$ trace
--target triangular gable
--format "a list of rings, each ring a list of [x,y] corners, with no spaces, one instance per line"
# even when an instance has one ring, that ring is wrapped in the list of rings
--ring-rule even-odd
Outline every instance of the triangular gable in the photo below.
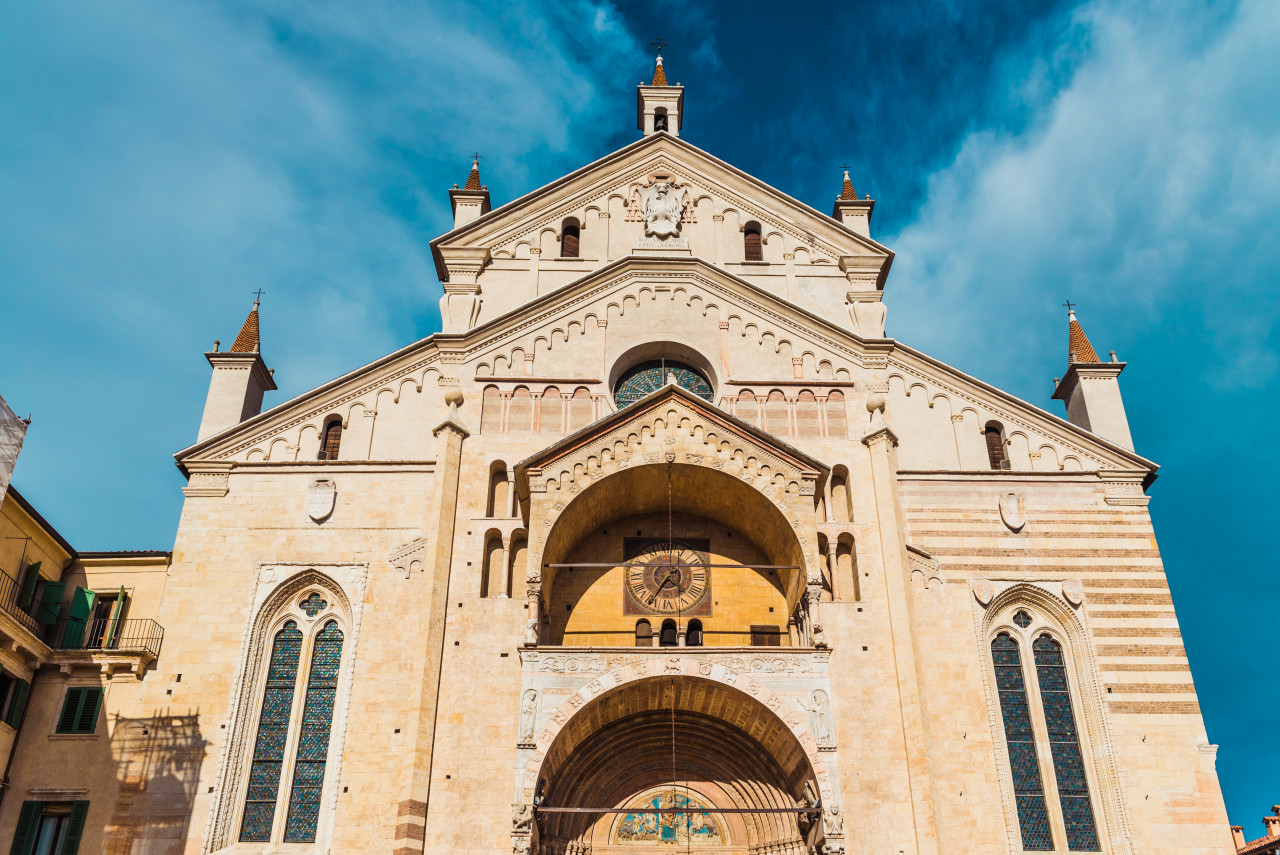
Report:
[[[522,492],[526,492],[541,479],[557,480],[606,451],[621,447],[624,455],[631,453],[627,436],[639,434],[675,413],[677,425],[665,424],[666,431],[674,430],[686,419],[698,425],[706,452],[705,463],[722,469],[723,440],[732,437],[731,445],[743,462],[750,461],[755,474],[767,479],[781,475],[787,489],[802,495],[811,495],[829,471],[829,467],[776,437],[730,415],[711,403],[674,384],[668,384],[633,403],[564,438],[517,464],[515,472]],[[645,462],[660,463],[660,457]]]
[[[539,229],[560,221],[568,214],[622,192],[659,168],[675,173],[678,179],[719,195],[768,228],[790,234],[804,242],[813,253],[834,264],[843,256],[867,256],[881,259],[879,281],[881,288],[895,254],[887,247],[710,154],[679,138],[657,133],[641,139],[567,175],[510,202],[469,223],[433,239],[431,246],[441,280],[450,278],[441,248],[484,247],[495,253],[531,238]]]

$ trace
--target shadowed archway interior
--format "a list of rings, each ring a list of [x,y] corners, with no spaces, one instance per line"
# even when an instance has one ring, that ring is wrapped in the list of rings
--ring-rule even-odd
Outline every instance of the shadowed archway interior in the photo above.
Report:
[[[589,703],[565,726],[548,752],[544,772],[543,806],[577,808],[630,806],[639,794],[660,790],[715,808],[756,809],[794,808],[806,799],[806,782],[812,781],[812,770],[796,737],[775,714],[745,693],[709,680],[677,676],[652,678],[619,688]],[[749,813],[717,814],[723,835],[713,843],[694,844],[695,848],[751,852],[768,845],[778,853],[805,851],[799,817],[791,813]],[[551,853],[612,850],[641,853],[644,843],[618,841],[619,814],[589,813],[544,813],[540,819],[541,843]],[[670,851],[670,842],[653,842],[653,850]]]

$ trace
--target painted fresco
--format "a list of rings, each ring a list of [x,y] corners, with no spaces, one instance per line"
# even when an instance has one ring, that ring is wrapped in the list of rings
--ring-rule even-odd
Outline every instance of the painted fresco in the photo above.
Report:
[[[726,842],[715,815],[696,810],[709,806],[704,802],[693,797],[686,791],[668,790],[643,796],[630,805],[636,812],[624,814],[613,837],[617,843],[668,843],[684,845],[718,845]],[[680,809],[679,813],[661,813],[645,812],[644,808],[659,809]]]

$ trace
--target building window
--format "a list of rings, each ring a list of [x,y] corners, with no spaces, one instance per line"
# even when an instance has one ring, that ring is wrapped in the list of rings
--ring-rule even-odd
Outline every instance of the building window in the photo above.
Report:
[[[1052,851],[1053,844],[1029,706],[1018,642],[1007,633],[1001,633],[990,644],[1014,787],[1015,799],[1024,851]]]
[[[669,131],[669,120],[666,108],[659,108],[655,110],[654,121],[654,128],[655,132],[664,131]]]
[[[619,409],[626,407],[671,382],[708,401],[712,400],[713,393],[711,385],[701,373],[684,363],[668,359],[657,359],[640,363],[627,370],[618,381],[614,390],[615,403]]]
[[[761,226],[755,222],[749,222],[744,228],[744,261],[763,261]]]
[[[78,801],[67,803],[54,803],[35,801],[26,801],[21,808],[11,850],[12,855],[77,855],[82,837],[89,806],[89,801]]]
[[[30,691],[30,683],[11,674],[0,672],[0,720],[16,729],[21,721]]]
[[[576,219],[571,218],[564,221],[562,228],[560,257],[565,258],[578,258],[580,253],[580,228]]]
[[[1069,850],[1093,852],[1100,849],[1081,749],[1073,712],[1061,644],[1047,635],[1041,635],[1032,645],[1043,711]]]
[[[240,843],[310,843],[316,840],[325,781],[344,635],[338,621],[324,616],[334,598],[313,590],[296,601],[295,617],[286,621],[273,638],[241,821]],[[282,792],[282,782],[287,782],[288,792]]]
[[[1042,629],[1045,623],[1023,609],[1016,609],[1011,621],[1023,630],[1031,628],[1018,639],[1018,631],[1011,628],[1000,632],[990,643],[1023,847],[1027,851],[1101,852],[1082,747],[1071,698],[1066,658],[1061,643]],[[1032,656],[1024,657],[1022,651],[1029,647]]]
[[[324,430],[318,459],[328,461],[338,461],[342,430],[342,419],[335,418],[326,425]]]
[[[92,734],[96,732],[96,725],[103,700],[104,690],[100,687],[73,687],[68,689],[61,712],[56,725],[56,734]]]
[[[649,647],[653,646],[653,633],[651,623],[646,619],[637,620],[635,631],[635,647]]]
[[[240,836],[240,842],[270,842],[290,720],[292,714],[296,680],[303,639],[303,635],[295,621],[289,620],[276,634],[273,644],[252,762]]]
[[[663,647],[673,647],[678,646],[678,633],[675,621],[671,619],[663,620],[660,633],[659,645]]]
[[[693,647],[699,647],[703,646],[703,627],[700,620],[694,619],[689,622],[686,631],[686,646]]]
[[[1005,444],[1002,425],[995,421],[989,421],[985,427],[984,436],[991,469],[996,470],[1010,469],[1010,465],[1005,452]]]
[[[339,667],[344,637],[336,622],[330,620],[315,638],[307,686],[289,808],[284,837],[286,843],[313,842],[316,836],[321,796],[325,774]]]

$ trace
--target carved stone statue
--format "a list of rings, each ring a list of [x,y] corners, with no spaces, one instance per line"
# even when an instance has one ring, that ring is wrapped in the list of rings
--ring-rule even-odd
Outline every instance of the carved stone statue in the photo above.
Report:
[[[530,834],[532,830],[534,807],[530,804],[513,804],[513,828],[512,833],[517,835],[522,834]]]
[[[651,184],[639,188],[642,215],[645,225],[645,235],[663,238],[675,236],[679,234],[685,199],[687,192],[686,188],[676,187],[670,180],[658,179]]]
[[[833,806],[825,809],[823,814],[824,826],[824,834],[829,837],[837,836],[843,836],[843,821],[841,809],[837,806]]]
[[[535,619],[531,619],[527,621],[525,640],[526,645],[536,645],[538,641],[539,621]]]
[[[820,689],[815,689],[812,694],[812,705],[808,704],[803,700],[796,698],[796,703],[803,709],[810,713],[810,729],[819,747],[831,747],[833,743],[833,733],[829,700],[825,691]]]
[[[520,744],[533,744],[538,698],[538,692],[534,689],[529,689],[524,692],[521,705],[519,724],[519,735],[518,740]]]

